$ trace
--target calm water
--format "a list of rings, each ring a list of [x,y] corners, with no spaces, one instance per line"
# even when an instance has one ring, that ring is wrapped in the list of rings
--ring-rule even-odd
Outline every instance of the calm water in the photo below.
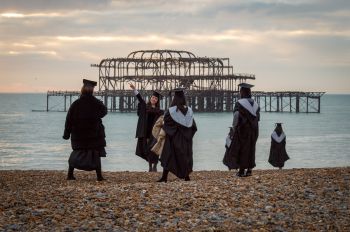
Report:
[[[274,128],[274,122],[282,122],[287,138],[287,151],[291,159],[286,162],[285,168],[318,167],[329,167],[350,166],[350,95],[324,95],[322,99],[321,114],[269,113],[261,113],[260,134],[257,144],[256,162],[258,169],[268,169],[273,167],[267,162],[269,152],[270,140],[270,135]],[[67,161],[71,151],[70,142],[62,139],[63,130],[66,113],[54,112],[32,112],[31,109],[44,109],[46,102],[46,94],[0,94],[0,169],[47,169],[62,170],[68,167]],[[137,118],[136,113],[110,113],[102,120],[106,128],[107,142],[107,157],[102,160],[104,170],[119,171],[142,171],[147,170],[147,164],[140,158],[134,155],[136,141],[134,137]],[[226,170],[226,166],[222,164],[225,137],[232,120],[232,113],[196,113],[195,118],[198,127],[198,131],[194,139],[194,170]]]

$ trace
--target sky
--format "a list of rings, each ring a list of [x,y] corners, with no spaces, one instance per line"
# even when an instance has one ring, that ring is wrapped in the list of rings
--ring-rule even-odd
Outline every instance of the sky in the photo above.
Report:
[[[198,56],[219,57],[229,57],[235,73],[246,73],[255,74],[256,80],[250,82],[255,85],[254,90],[265,91],[320,91],[330,93],[350,93],[350,0],[170,0],[59,0],[0,0],[0,92],[45,92],[49,90],[79,90],[82,84],[82,78],[98,80],[98,68],[89,65],[99,63],[101,59],[115,57],[126,57],[130,52],[138,50],[159,49],[188,50]]]

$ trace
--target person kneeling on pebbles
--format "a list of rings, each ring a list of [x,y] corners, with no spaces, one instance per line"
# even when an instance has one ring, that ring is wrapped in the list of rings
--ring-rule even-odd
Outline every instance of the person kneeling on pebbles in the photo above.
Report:
[[[81,90],[81,94],[79,99],[72,103],[67,114],[63,139],[67,140],[71,137],[71,145],[73,150],[68,161],[69,165],[67,180],[74,180],[76,179],[73,174],[75,168],[82,170],[89,171],[96,170],[97,178],[98,182],[104,180],[101,169],[101,157],[106,157],[106,153],[105,148],[106,144],[104,127],[102,123],[102,119],[107,113],[107,108],[102,102],[93,96],[93,91],[97,83],[89,80],[83,79],[83,86]]]

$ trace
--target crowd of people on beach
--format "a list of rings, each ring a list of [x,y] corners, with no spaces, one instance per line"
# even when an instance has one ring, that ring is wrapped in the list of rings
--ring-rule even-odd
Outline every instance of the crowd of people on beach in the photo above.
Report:
[[[163,168],[162,177],[156,182],[167,182],[169,172],[186,181],[190,181],[190,174],[193,170],[193,138],[197,130],[192,109],[186,104],[185,89],[180,87],[170,91],[173,96],[170,107],[166,110],[160,109],[160,102],[164,96],[154,90],[147,103],[133,84],[129,83],[138,101],[137,111],[138,119],[136,130],[137,145],[135,154],[145,160],[149,166],[149,172],[157,172],[158,161]],[[99,100],[92,95],[97,82],[83,79],[83,85],[79,99],[72,103],[66,117],[63,139],[71,139],[72,151],[68,160],[69,166],[67,180],[75,180],[74,169],[89,171],[95,170],[98,182],[104,180],[102,174],[101,157],[106,157],[105,145],[106,147],[105,132],[102,119],[107,113],[107,107]],[[247,83],[240,83],[239,99],[235,104],[233,112],[233,122],[226,139],[226,151],[222,162],[230,169],[237,169],[236,177],[246,177],[252,175],[252,170],[255,166],[255,156],[256,144],[259,134],[260,108],[251,95],[251,88],[254,86]],[[289,158],[285,148],[286,144],[286,136],[282,128],[282,123],[277,123],[271,137],[270,155],[268,161],[271,165],[281,169]]]

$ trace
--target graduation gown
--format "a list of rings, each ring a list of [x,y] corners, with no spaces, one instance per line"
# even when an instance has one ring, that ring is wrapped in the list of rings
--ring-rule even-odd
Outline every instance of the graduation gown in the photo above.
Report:
[[[251,169],[256,166],[255,161],[255,157],[256,143],[258,138],[259,132],[258,122],[260,119],[259,107],[253,99],[249,98],[242,98],[235,103],[234,113],[238,118],[236,126],[234,124],[232,140],[230,146],[226,151],[223,162],[229,169],[239,169],[237,168],[245,169],[249,168]]]
[[[278,135],[275,131],[271,136],[271,142],[270,153],[268,161],[272,166],[281,168],[284,167],[284,164],[289,158],[288,154],[287,154],[285,146],[286,146],[286,137],[283,131],[281,135]]]
[[[68,140],[71,136],[71,145],[73,150],[84,149],[95,149],[107,146],[106,145],[105,136],[105,132],[104,127],[102,123],[102,119],[107,113],[107,109],[105,105],[98,99],[91,95],[81,95],[80,98],[73,102],[68,111],[66,118],[64,131],[63,138]]]
[[[71,105],[67,114],[63,138],[67,139],[71,138],[72,152],[68,162],[71,167],[88,171],[101,169],[101,162],[100,157],[106,157],[106,153],[105,148],[106,144],[104,127],[102,123],[102,119],[107,113],[107,108],[103,103],[92,95],[82,95]]]
[[[166,170],[171,172],[180,178],[184,178],[188,176],[192,171],[193,167],[193,151],[192,147],[193,143],[192,139],[197,130],[196,124],[193,118],[193,111],[189,106],[185,115],[179,110],[177,112],[177,106],[170,107],[165,113],[163,129],[166,133],[164,145],[162,153],[160,159],[162,167]]]
[[[136,138],[138,139],[135,154],[140,157],[144,159],[153,163],[158,163],[158,156],[150,150],[152,146],[155,142],[155,138],[152,135],[152,129],[155,123],[160,116],[163,115],[164,111],[157,108],[153,108],[148,104],[144,100],[140,94],[141,93],[137,93],[136,96],[139,101],[137,111],[138,119],[136,131]]]

